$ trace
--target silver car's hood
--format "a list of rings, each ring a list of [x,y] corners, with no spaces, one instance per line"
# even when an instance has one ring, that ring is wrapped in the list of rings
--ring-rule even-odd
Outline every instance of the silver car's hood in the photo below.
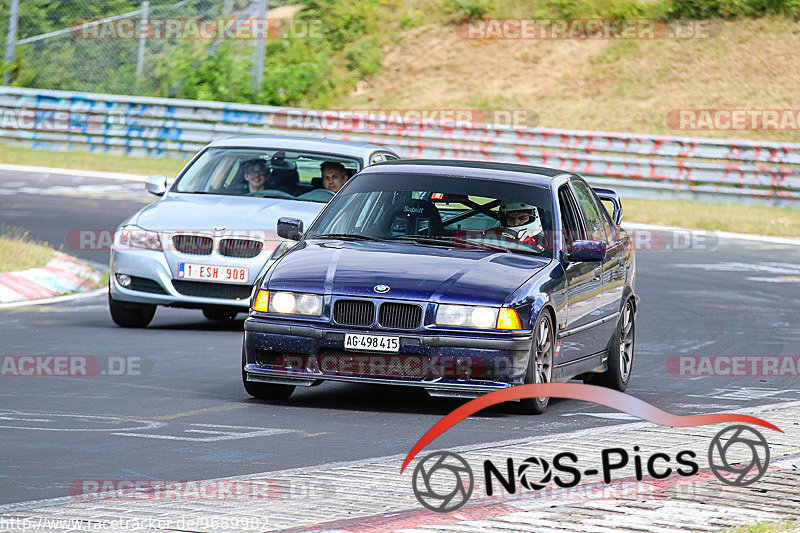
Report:
[[[291,217],[301,219],[307,227],[326,204],[314,202],[272,198],[222,195],[185,194],[169,193],[160,200],[144,208],[130,222],[144,229],[160,231],[189,231],[212,230],[217,226],[224,226],[226,230],[275,231],[278,218]]]

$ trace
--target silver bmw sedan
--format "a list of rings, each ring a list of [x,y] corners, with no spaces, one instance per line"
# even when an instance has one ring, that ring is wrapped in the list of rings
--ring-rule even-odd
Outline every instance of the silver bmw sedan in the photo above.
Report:
[[[309,225],[324,206],[353,174],[370,164],[400,158],[393,151],[380,146],[353,142],[270,136],[241,136],[217,141],[204,148],[189,162],[169,188],[165,176],[152,176],[147,181],[147,191],[161,198],[128,218],[116,230],[110,258],[109,307],[114,323],[124,327],[145,327],[152,321],[157,305],[199,309],[211,320],[228,320],[247,310],[254,284],[274,260],[296,243],[278,237],[275,231],[277,220],[282,217],[297,218]]]

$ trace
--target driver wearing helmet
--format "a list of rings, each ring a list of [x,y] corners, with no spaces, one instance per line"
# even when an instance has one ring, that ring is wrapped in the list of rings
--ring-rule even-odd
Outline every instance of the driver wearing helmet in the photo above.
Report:
[[[535,207],[527,204],[503,201],[499,207],[500,226],[483,232],[486,237],[491,237],[501,240],[515,240],[528,245],[539,251],[545,251],[545,242],[540,223],[537,219]]]
[[[501,225],[503,228],[503,233],[507,235],[511,235],[521,242],[529,244],[535,244],[535,236],[540,233],[541,227],[537,221],[534,206],[520,203],[503,202],[500,206],[499,211]]]

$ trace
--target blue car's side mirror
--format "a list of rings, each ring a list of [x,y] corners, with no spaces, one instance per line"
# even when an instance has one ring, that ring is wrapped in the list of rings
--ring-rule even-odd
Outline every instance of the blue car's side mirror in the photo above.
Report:
[[[575,261],[582,261],[591,262],[602,261],[605,259],[606,251],[606,243],[602,241],[580,240],[576,240],[572,244],[569,256],[570,260]]]
[[[279,237],[297,241],[301,240],[303,233],[303,222],[298,219],[287,217],[281,217],[277,223],[277,233]]]

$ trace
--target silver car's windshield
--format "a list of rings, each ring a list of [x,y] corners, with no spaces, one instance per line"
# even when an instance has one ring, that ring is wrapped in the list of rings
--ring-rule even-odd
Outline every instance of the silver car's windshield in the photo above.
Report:
[[[304,200],[326,203],[348,178],[361,169],[359,160],[342,156],[273,149],[233,148],[212,148],[205,151],[183,174],[173,187],[172,191],[185,193],[231,195],[243,195]]]

